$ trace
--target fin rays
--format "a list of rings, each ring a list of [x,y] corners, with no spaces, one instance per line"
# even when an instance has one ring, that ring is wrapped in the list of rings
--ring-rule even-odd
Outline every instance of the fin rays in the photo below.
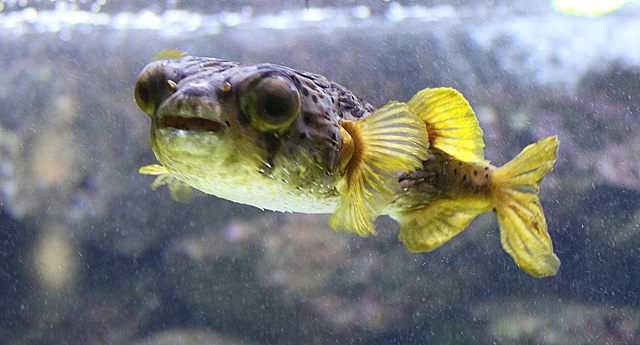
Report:
[[[331,218],[330,224],[333,228],[355,232],[362,236],[376,234],[372,222],[392,200],[398,187],[397,175],[398,171],[412,171],[422,166],[422,161],[427,158],[428,136],[424,123],[414,116],[403,103],[391,102],[388,105],[376,111],[368,117],[357,122],[344,121],[340,124],[354,142],[355,152],[347,164],[345,176],[338,186],[342,199],[339,206]]]
[[[400,226],[399,238],[411,252],[420,252],[431,251],[437,248],[465,229],[474,218],[480,213],[490,210],[490,204],[487,200],[473,199],[457,200],[443,199],[434,202],[427,206],[417,210],[414,210],[397,215]]]
[[[502,246],[519,266],[532,275],[538,277],[554,275],[560,266],[559,258],[553,253],[553,247],[547,228],[545,217],[537,195],[540,183],[547,172],[551,170],[557,157],[558,142],[556,136],[542,139],[536,143],[528,146],[510,162],[497,169],[494,174],[494,188],[493,197],[500,228]]]
[[[407,104],[412,112],[427,124],[429,131],[429,140],[432,146],[441,150],[462,161],[482,163],[487,162],[484,158],[484,143],[482,139],[482,131],[472,109],[462,95],[454,89],[444,88],[437,89],[425,89],[416,94]]]
[[[164,185],[167,185],[172,199],[181,202],[189,202],[193,197],[193,190],[190,186],[174,177],[164,166],[156,164],[152,165],[146,166],[139,168],[139,174],[152,175],[157,175],[156,179],[151,183],[151,189],[155,191],[158,188]]]

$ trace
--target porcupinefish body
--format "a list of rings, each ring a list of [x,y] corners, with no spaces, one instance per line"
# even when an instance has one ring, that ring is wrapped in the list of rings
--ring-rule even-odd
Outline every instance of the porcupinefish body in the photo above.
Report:
[[[167,184],[174,199],[186,198],[190,187],[226,199],[270,210],[311,213],[333,213],[329,223],[333,228],[357,233],[362,236],[377,234],[372,223],[378,215],[387,214],[400,223],[400,238],[411,252],[431,251],[446,242],[465,228],[479,213],[494,210],[499,220],[502,245],[518,265],[534,276],[541,277],[555,274],[561,264],[554,253],[538,196],[540,182],[557,158],[558,138],[549,137],[527,147],[509,163],[497,168],[484,159],[482,131],[472,109],[460,93],[449,88],[423,89],[407,102],[391,102],[378,110],[345,88],[319,75],[273,64],[244,65],[224,60],[186,56],[174,51],[162,53],[140,73],[135,90],[137,104],[151,117],[151,142],[153,151],[161,164],[142,167],[140,173],[159,175],[151,187]]]

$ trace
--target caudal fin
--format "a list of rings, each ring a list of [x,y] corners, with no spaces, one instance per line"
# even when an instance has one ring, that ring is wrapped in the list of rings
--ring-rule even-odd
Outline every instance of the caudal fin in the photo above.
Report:
[[[553,251],[551,239],[547,231],[547,226],[541,205],[538,197],[539,185],[546,173],[553,169],[553,165],[557,158],[558,143],[557,136],[542,139],[536,143],[528,146],[510,162],[499,168],[493,173],[492,199],[499,222],[502,246],[508,254],[512,256],[516,264],[535,277],[543,277],[556,274],[560,265],[560,261]]]

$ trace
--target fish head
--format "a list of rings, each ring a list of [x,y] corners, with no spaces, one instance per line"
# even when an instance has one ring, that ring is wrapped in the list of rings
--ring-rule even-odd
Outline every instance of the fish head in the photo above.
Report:
[[[146,66],[139,76],[136,86],[136,99],[139,107],[152,118],[151,131],[152,148],[157,158],[176,178],[204,192],[234,201],[269,209],[288,211],[292,203],[299,204],[315,198],[307,198],[311,195],[337,199],[335,185],[340,173],[340,161],[342,145],[339,117],[331,100],[310,80],[283,66],[268,64],[246,66],[218,59],[186,57],[178,59],[156,61]],[[317,202],[309,205],[311,211],[322,211]],[[320,201],[323,205],[334,201]]]

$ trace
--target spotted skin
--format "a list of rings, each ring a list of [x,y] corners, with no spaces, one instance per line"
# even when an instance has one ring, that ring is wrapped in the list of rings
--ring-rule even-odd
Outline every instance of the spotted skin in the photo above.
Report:
[[[188,56],[180,59],[160,60],[149,64],[140,76],[137,88],[140,106],[152,119],[151,138],[154,151],[159,161],[177,178],[200,190],[225,198],[259,207],[283,211],[300,211],[301,204],[304,212],[331,213],[337,206],[339,198],[336,186],[340,174],[339,167],[342,138],[339,126],[339,120],[356,121],[369,115],[376,109],[340,85],[320,75],[273,64],[261,64],[250,66],[218,59]],[[282,76],[291,82],[298,91],[300,99],[299,113],[292,126],[282,133],[262,132],[251,127],[251,118],[245,113],[239,110],[241,98],[256,82],[274,76]],[[161,119],[177,115],[187,117],[203,117],[220,123],[223,128],[215,136],[224,138],[225,145],[219,145],[220,141],[200,134],[177,131]],[[185,151],[181,145],[197,148],[201,153],[188,152],[190,158],[202,156],[190,162],[184,159]],[[264,179],[262,187],[255,187],[254,179]],[[309,202],[310,196],[318,201]],[[215,160],[203,158],[215,156]]]
[[[482,132],[472,109],[462,95],[453,89],[423,89],[406,103],[392,102],[378,110],[343,87],[320,75],[273,64],[244,65],[212,58],[182,57],[155,61],[144,68],[136,85],[136,102],[151,118],[151,142],[154,153],[163,166],[144,167],[140,172],[159,175],[155,185],[168,184],[172,195],[180,195],[178,185],[185,184],[218,197],[271,210],[310,213],[333,213],[329,223],[333,228],[357,233],[363,237],[377,233],[372,223],[379,214],[388,214],[400,223],[399,238],[411,252],[431,251],[448,241],[465,228],[479,213],[494,210],[500,227],[502,246],[520,267],[538,278],[557,273],[561,261],[555,255],[538,195],[540,181],[552,168],[557,157],[558,141],[556,137],[545,138],[527,147],[509,163],[497,168],[484,159]]]

